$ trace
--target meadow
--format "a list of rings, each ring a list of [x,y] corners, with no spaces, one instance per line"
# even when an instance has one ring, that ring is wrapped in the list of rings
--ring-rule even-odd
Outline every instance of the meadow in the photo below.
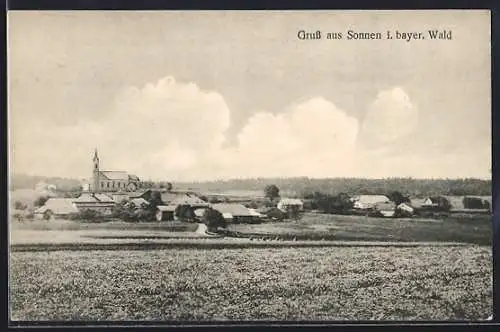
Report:
[[[16,320],[159,320],[182,321],[235,320],[485,320],[492,312],[492,277],[491,248],[476,246],[436,247],[432,245],[412,248],[383,247],[379,248],[345,247],[329,248],[275,248],[214,250],[176,249],[145,251],[102,250],[92,251],[12,252],[10,256],[10,273],[11,319]]]
[[[296,221],[275,222],[258,224],[233,224],[229,226],[229,230],[250,236],[257,237],[267,236],[271,238],[275,236],[285,239],[310,240],[370,241],[403,241],[407,242],[436,241],[458,242],[492,246],[492,218],[488,215],[450,215],[439,219],[421,218],[376,218],[361,216],[352,216],[306,213],[300,220]]]

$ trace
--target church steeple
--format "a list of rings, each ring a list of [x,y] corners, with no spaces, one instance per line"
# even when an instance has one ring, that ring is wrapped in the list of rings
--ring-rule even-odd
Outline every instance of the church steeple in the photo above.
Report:
[[[99,159],[97,149],[96,147],[94,154],[93,161],[93,186],[92,190],[94,193],[98,193],[99,191],[100,178],[99,163]]]
[[[96,147],[94,154],[93,160],[94,164],[94,171],[97,170],[99,170],[99,159],[97,149]]]

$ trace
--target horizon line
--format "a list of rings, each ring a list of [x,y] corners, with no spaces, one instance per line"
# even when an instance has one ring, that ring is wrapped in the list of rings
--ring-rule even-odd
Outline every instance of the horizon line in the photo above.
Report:
[[[299,176],[295,176],[281,177],[277,176],[247,177],[234,177],[214,179],[208,180],[209,179],[201,180],[178,180],[180,181],[164,179],[160,180],[158,179],[142,178],[139,176],[141,182],[151,181],[156,182],[187,183],[221,182],[255,180],[277,180],[296,179],[319,180],[395,180],[403,179],[408,180],[469,180],[492,181],[491,177],[488,178],[476,176],[452,177],[424,177],[402,176],[374,177],[350,176],[321,177]],[[91,177],[87,177],[83,178],[75,176],[76,177],[60,176],[52,176],[35,174],[19,173],[10,173],[9,177],[18,176],[25,176],[34,177],[53,178],[75,180],[81,181],[91,179]],[[120,172],[126,172],[125,170]]]

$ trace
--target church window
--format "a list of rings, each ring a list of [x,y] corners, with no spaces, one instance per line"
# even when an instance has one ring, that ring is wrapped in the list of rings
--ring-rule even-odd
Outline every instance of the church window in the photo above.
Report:
[[[104,182],[101,182],[101,188],[104,188]]]

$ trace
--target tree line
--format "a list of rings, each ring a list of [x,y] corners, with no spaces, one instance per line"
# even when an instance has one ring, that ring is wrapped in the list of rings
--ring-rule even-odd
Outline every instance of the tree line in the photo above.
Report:
[[[262,192],[262,188],[273,184],[280,188],[282,196],[306,197],[318,192],[328,195],[338,195],[342,193],[353,195],[386,194],[397,190],[406,196],[417,197],[422,197],[440,195],[492,195],[492,181],[472,178],[456,179],[425,179],[403,178],[370,179],[354,178],[339,178],[315,179],[304,177],[299,178],[265,178],[224,180],[204,182],[176,183],[176,187],[193,187],[200,191],[249,190]]]

